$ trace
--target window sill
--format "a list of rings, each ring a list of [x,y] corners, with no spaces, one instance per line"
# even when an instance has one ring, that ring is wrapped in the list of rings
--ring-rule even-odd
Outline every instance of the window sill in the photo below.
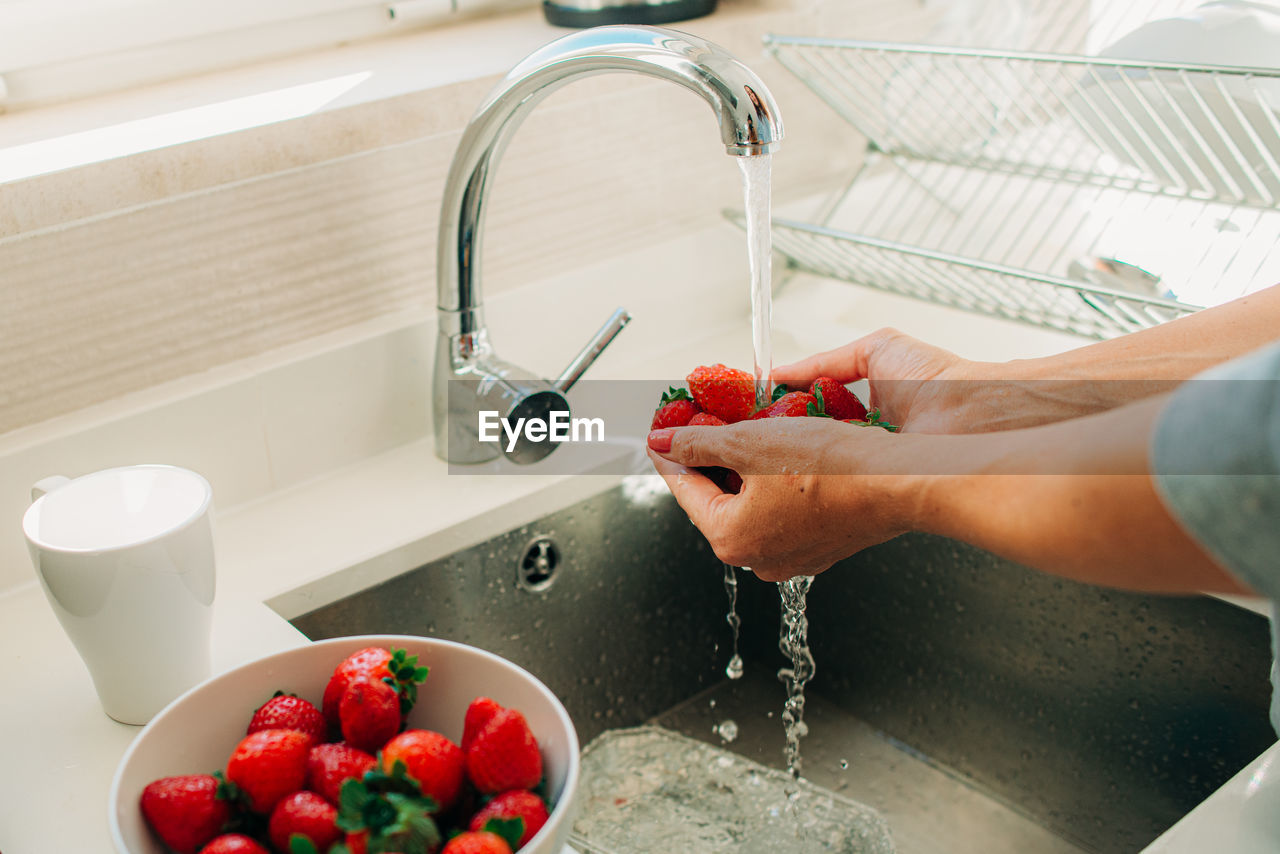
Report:
[[[567,31],[549,26],[535,8],[168,82],[0,116],[0,190],[7,199],[0,214],[0,239],[180,195],[384,147],[460,127],[494,79],[535,48]]]
[[[247,66],[0,116],[0,240],[179,196],[459,130],[494,81],[530,52],[569,31],[546,23],[539,8],[531,8]],[[714,15],[677,25],[713,40],[791,23],[790,0],[726,0]]]

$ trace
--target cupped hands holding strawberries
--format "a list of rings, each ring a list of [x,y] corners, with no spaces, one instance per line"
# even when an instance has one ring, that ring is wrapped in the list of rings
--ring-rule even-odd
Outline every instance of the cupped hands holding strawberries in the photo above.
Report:
[[[843,482],[823,477],[832,473],[872,473],[859,458],[846,455],[850,446],[879,446],[900,428],[883,419],[878,409],[869,410],[839,377],[794,375],[791,381],[804,380],[804,388],[792,390],[779,382],[768,405],[756,408],[754,378],[747,372],[719,364],[695,368],[687,377],[688,389],[670,388],[654,413],[648,442],[651,457],[677,498],[722,560],[735,565],[747,565],[764,580],[780,580],[798,574],[816,574],[852,551],[907,530],[904,524],[888,523],[885,536],[851,544],[854,533],[835,539],[794,535],[794,531],[836,526],[846,530],[847,501],[836,499]],[[869,518],[875,507],[860,511]]]
[[[461,746],[432,730],[406,728],[406,717],[417,700],[417,690],[428,674],[407,651],[369,647],[339,662],[325,689],[321,709],[303,698],[279,692],[253,713],[243,739],[234,747],[222,772],[164,777],[145,786],[139,805],[152,832],[176,854],[512,854],[531,839],[548,819],[548,806],[539,791],[543,781],[543,761],[538,743],[522,713],[478,696],[466,711]]]

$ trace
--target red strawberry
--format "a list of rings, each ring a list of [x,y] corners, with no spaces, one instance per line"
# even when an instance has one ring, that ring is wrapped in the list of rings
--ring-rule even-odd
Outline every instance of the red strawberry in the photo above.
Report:
[[[705,411],[730,424],[750,417],[755,408],[755,381],[750,373],[717,364],[712,366],[698,366],[686,379],[695,402]]]
[[[338,805],[341,786],[347,779],[360,778],[377,764],[375,758],[368,753],[343,743],[318,744],[309,751],[307,766],[307,788],[317,793],[334,805]]]
[[[464,778],[465,762],[462,750],[443,735],[429,730],[413,729],[400,734],[387,743],[382,752],[382,765],[385,772],[392,773],[397,762],[403,762],[407,774],[417,782],[423,794],[436,802],[438,812],[446,810],[456,801]]]
[[[325,688],[322,700],[323,713],[330,726],[336,730],[340,727],[339,706],[348,683],[354,676],[364,676],[372,678],[380,678],[391,674],[386,666],[393,656],[388,650],[376,647],[369,647],[354,653],[338,665]]]
[[[464,729],[460,747],[464,753],[468,750],[476,735],[493,716],[504,708],[495,701],[487,697],[476,697],[466,711],[464,719]]]
[[[863,420],[867,414],[867,409],[853,392],[849,391],[843,384],[830,377],[820,377],[813,382],[809,391],[821,403],[823,412],[836,420]]]
[[[311,737],[295,730],[263,730],[247,736],[237,745],[228,762],[226,770],[226,778],[237,785],[247,797],[249,808],[255,812],[266,814],[285,796],[303,788],[307,772],[307,759],[312,743]]]
[[[440,854],[512,854],[512,848],[502,837],[494,833],[482,831],[478,832],[469,831],[458,834],[450,840]]]
[[[272,811],[268,826],[268,835],[273,845],[278,851],[285,852],[290,851],[290,840],[296,834],[308,838],[318,852],[324,852],[344,835],[336,825],[337,811],[333,805],[314,792],[300,791],[289,795],[278,802]]]
[[[267,849],[251,837],[239,833],[220,835],[208,843],[204,848],[200,849],[199,854],[271,854]]]
[[[651,424],[651,429],[684,426],[701,411],[699,407],[684,388],[670,387],[661,397],[659,408],[655,412]]]
[[[783,417],[800,417],[819,414],[818,401],[814,396],[806,392],[787,392],[767,406],[751,416],[752,420],[757,419]]]
[[[369,830],[362,830],[354,833],[348,832],[344,840],[350,854],[367,854],[368,846]]]
[[[525,790],[514,790],[498,794],[474,815],[469,825],[470,830],[477,831],[486,829],[486,823],[493,819],[508,820],[515,819],[520,821],[522,831],[514,848],[522,847],[538,832],[548,819],[548,811],[542,799],[532,792]]]
[[[512,789],[533,789],[542,778],[542,759],[537,742],[522,714],[515,709],[503,709],[492,717],[477,734],[466,754],[466,770],[472,782],[480,792],[492,794]]]
[[[311,703],[296,696],[278,693],[256,710],[247,729],[248,734],[267,729],[293,729],[309,734],[316,743],[324,742],[327,734],[327,725],[323,714]]]
[[[347,743],[356,748],[371,753],[378,752],[401,728],[401,709],[400,698],[393,686],[382,680],[359,677],[350,681],[340,703],[340,723],[343,737]]]
[[[220,781],[215,776],[202,774],[165,777],[149,783],[140,796],[140,806],[145,819],[155,833],[170,848],[179,854],[195,854],[201,847],[220,834],[224,825],[232,815],[229,801],[219,796]]]
[[[688,426],[725,426],[727,422],[716,416],[705,412],[701,412],[696,415],[688,422]]]

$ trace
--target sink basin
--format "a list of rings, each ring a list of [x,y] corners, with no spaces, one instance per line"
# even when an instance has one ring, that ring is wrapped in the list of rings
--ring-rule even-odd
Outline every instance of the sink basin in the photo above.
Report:
[[[973,854],[1133,852],[1146,846],[1266,750],[1275,740],[1268,723],[1270,644],[1265,618],[1216,599],[1151,597],[1096,588],[1052,578],[945,539],[908,535],[855,556],[816,579],[809,600],[810,639],[818,670],[809,687],[802,755],[806,780],[880,811],[891,826],[898,852]],[[311,639],[366,633],[423,634],[469,643],[505,656],[533,672],[562,699],[584,744],[607,731],[651,722],[775,768],[783,766],[778,591],[746,573],[738,572],[745,677],[732,682],[724,675],[731,648],[723,567],[655,476],[636,476],[592,498],[291,620]],[[738,738],[725,743],[718,725],[732,719]]]

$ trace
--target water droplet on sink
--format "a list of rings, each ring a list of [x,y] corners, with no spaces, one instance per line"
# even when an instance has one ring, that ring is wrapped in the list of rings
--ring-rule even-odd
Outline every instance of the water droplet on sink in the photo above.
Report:
[[[726,719],[718,724],[714,729],[717,735],[726,743],[731,743],[736,740],[739,734],[738,724],[731,719]]]
[[[845,759],[841,759],[839,762],[839,766],[841,770],[847,770],[849,766],[849,762]]]

